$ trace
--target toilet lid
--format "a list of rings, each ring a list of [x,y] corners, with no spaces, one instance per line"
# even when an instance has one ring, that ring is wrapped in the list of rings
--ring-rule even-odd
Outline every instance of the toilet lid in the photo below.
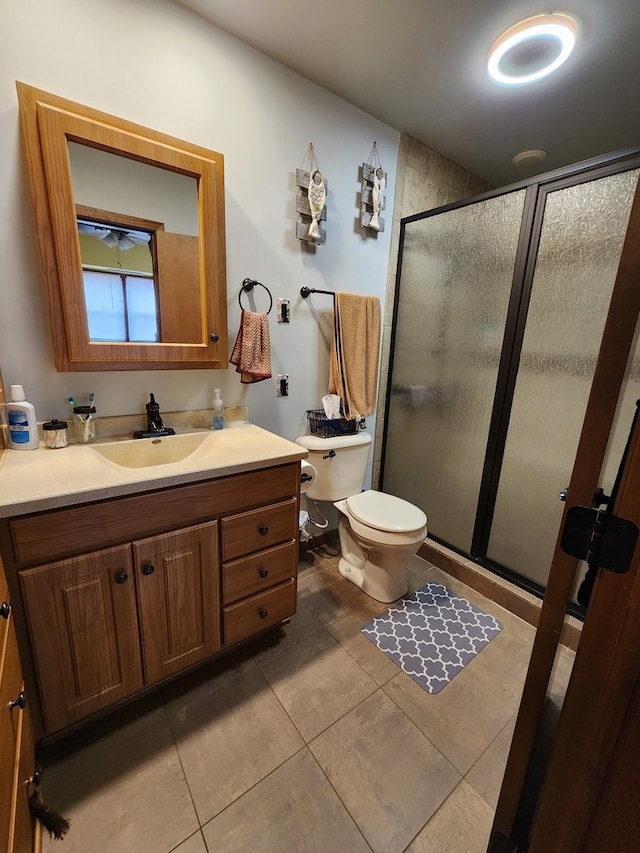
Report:
[[[382,531],[395,532],[407,532],[416,531],[426,526],[427,520],[426,515],[416,506],[400,498],[373,490],[368,490],[346,499],[348,509],[355,519],[366,525]]]

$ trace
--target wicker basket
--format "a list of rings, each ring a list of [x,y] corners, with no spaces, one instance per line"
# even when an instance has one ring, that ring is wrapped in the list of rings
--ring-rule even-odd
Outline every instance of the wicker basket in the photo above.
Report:
[[[357,419],[350,421],[343,419],[328,419],[323,409],[319,410],[307,410],[311,434],[323,438],[329,438],[341,435],[349,435],[356,433],[358,423]]]

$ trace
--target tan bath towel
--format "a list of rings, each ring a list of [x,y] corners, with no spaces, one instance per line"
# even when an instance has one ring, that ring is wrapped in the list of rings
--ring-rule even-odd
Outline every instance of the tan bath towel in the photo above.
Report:
[[[258,382],[271,377],[270,341],[268,319],[267,314],[248,311],[243,309],[237,338],[229,361],[236,366],[236,372],[241,373],[241,383],[246,384]]]
[[[329,384],[329,393],[341,396],[345,416],[347,420],[370,415],[376,410],[381,326],[381,311],[379,298],[343,292],[337,292],[335,297],[334,326],[331,350]]]

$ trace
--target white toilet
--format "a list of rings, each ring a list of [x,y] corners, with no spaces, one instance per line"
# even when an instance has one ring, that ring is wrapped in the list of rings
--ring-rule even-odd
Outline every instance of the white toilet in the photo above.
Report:
[[[316,480],[305,493],[307,497],[319,501],[332,501],[339,512],[339,534],[342,556],[339,563],[339,572],[373,598],[382,602],[395,601],[406,593],[408,588],[406,563],[417,551],[427,535],[427,518],[419,508],[402,499],[373,490],[362,491],[372,437],[364,431],[353,435],[345,435],[328,438],[306,435],[296,438],[296,442],[309,451],[309,462],[317,471]]]

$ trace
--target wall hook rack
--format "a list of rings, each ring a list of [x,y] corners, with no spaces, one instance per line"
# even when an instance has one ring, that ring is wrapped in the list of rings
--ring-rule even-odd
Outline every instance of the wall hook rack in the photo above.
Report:
[[[265,290],[269,297],[269,307],[266,313],[269,314],[273,305],[273,300],[271,292],[265,285],[258,281],[250,278],[244,278],[241,289],[239,293],[238,300],[241,309],[245,310],[241,299],[243,292],[251,292],[255,286],[261,287]]]

